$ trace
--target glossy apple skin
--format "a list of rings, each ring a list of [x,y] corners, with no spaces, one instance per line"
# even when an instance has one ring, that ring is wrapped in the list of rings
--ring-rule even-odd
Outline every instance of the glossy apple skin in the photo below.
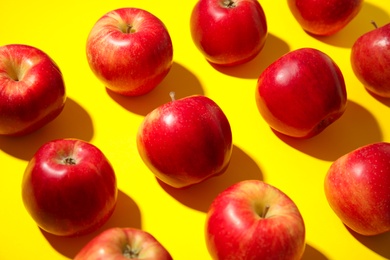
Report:
[[[379,234],[390,231],[390,144],[385,142],[379,142],[360,147],[341,157],[332,163],[325,178],[325,194],[330,206],[343,223],[351,229],[360,234],[370,236]]]
[[[193,41],[196,46],[209,62],[220,65],[231,66],[242,64],[256,57],[262,49],[265,43],[268,33],[267,24],[265,14],[259,2],[255,0],[201,0],[197,2],[192,11],[190,22],[190,28]]]
[[[258,109],[261,115],[271,128],[281,133],[292,137],[306,139],[317,135],[340,117],[345,112],[347,101],[347,96],[345,84],[342,73],[336,63],[326,54],[318,50],[310,48],[302,48],[291,52],[281,57],[264,70],[258,79],[255,97]]]
[[[165,104],[157,108],[147,115],[139,128],[137,136],[137,145],[139,153],[145,163],[158,179],[175,188],[181,188],[198,183],[210,177],[221,174],[225,171],[229,164],[232,151],[232,134],[229,122],[227,118],[219,106],[212,100],[204,96],[195,95],[172,101]]]
[[[117,93],[128,96],[139,96],[147,93],[154,89],[165,77],[169,73],[173,60],[173,47],[169,33],[162,21],[152,14],[144,10],[136,8],[120,8],[107,13],[96,22],[88,36],[86,50],[88,63],[92,71],[105,85],[109,89]]]
[[[370,92],[381,97],[390,98],[390,70],[389,72],[390,64],[390,23],[373,30],[365,34],[358,38],[352,47],[351,52],[351,64],[354,72],[358,79],[363,83],[365,88]]]
[[[104,224],[112,214],[116,205],[117,189],[115,173],[109,161],[97,147],[81,140],[73,139],[58,139],[46,143],[40,147],[28,164],[23,176],[22,187],[22,196],[25,207],[39,227],[49,233],[60,236],[75,236],[92,232]]]
[[[52,121],[62,112],[66,99],[66,95],[65,86],[62,74],[56,63],[43,51],[32,46],[17,44],[0,46],[0,135],[9,136],[19,136],[27,134],[37,130]]]
[[[328,36],[337,33],[347,25],[348,25],[353,18],[355,18],[362,8],[363,0],[287,0],[290,10],[295,18],[304,30],[311,34],[323,36]]]
[[[122,260],[133,259],[156,260],[171,260],[173,259],[168,251],[164,247],[154,236],[147,232],[139,229],[131,228],[122,228],[115,227],[106,230],[99,234],[83,247],[79,253],[75,256],[74,260]]]
[[[218,195],[213,201],[207,214],[205,232],[207,248],[213,259],[225,260],[264,259],[297,260],[301,258],[305,248],[305,225],[302,217],[296,205],[288,196],[278,189],[268,184],[258,180],[248,180],[234,184]],[[264,208],[269,207],[267,212]]]

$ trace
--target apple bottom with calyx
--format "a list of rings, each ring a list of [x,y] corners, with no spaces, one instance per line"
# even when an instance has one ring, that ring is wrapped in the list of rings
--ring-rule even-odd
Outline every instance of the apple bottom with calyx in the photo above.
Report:
[[[172,101],[171,101],[155,109],[145,117],[139,128],[137,136],[137,145],[140,156],[145,163],[158,179],[171,186],[177,188],[183,188],[201,182],[210,177],[222,174],[228,166],[230,161],[233,146],[232,141],[232,134],[229,122],[227,118],[221,109],[214,101],[207,97],[198,95],[191,96],[175,100],[173,91],[171,94]]]
[[[114,260],[137,259],[164,260],[173,260],[170,254],[158,240],[154,236],[147,232],[136,228],[124,228],[115,227],[106,230],[99,234],[83,247],[73,260]]]
[[[25,208],[40,228],[49,233],[61,236],[73,236],[85,234],[94,231],[104,224],[112,214],[116,205],[117,193],[116,177],[113,168],[103,153],[95,146],[85,141],[74,139],[58,139],[46,143],[40,147],[28,164],[25,170],[22,182],[22,197]]]
[[[28,134],[39,129],[55,119],[62,112],[66,99],[66,95],[65,86],[62,74],[58,66],[46,53],[32,46],[17,44],[0,46],[0,135],[11,136],[20,136]]]
[[[326,54],[316,49],[310,48],[302,48],[289,52],[281,57],[265,69],[261,74],[258,79],[255,97],[258,109],[262,117],[271,128],[278,132],[291,137],[305,139],[313,137],[319,134],[327,127],[341,117],[346,109],[347,99],[347,93],[343,75],[336,63]]]
[[[237,260],[252,259],[264,259],[297,260],[301,258],[305,248],[305,227],[303,219],[295,203],[285,194],[275,187],[258,180],[248,180],[234,184],[218,195],[212,203],[207,214],[205,233],[207,247],[213,259],[233,259]]]
[[[386,98],[390,98],[390,23],[378,28],[375,22],[371,22],[377,28],[365,34],[358,38],[352,47],[351,52],[351,62],[352,68],[356,76],[368,91],[378,96]]]
[[[344,155],[332,163],[325,178],[325,194],[330,206],[343,223],[352,230],[362,235],[376,235],[390,231],[390,143],[383,142],[379,142],[360,147]]]

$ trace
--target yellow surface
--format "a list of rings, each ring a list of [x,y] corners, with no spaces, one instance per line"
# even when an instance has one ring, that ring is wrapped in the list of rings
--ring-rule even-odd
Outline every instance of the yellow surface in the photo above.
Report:
[[[261,179],[281,189],[296,202],[304,218],[307,230],[307,248],[302,259],[390,259],[390,234],[373,237],[363,237],[349,232],[330,209],[323,192],[324,177],[332,161],[353,149],[372,142],[390,141],[389,101],[377,99],[367,93],[352,72],[349,60],[350,48],[358,36],[372,29],[371,19],[381,26],[390,21],[390,5],[385,0],[367,0],[359,14],[345,29],[333,36],[318,38],[310,36],[303,32],[291,14],[285,0],[260,1],[267,16],[269,36],[263,51],[256,59],[242,66],[222,70],[218,70],[205,61],[192,42],[189,30],[189,17],[196,0],[147,1],[143,0],[121,1],[22,1],[3,1],[0,5],[0,45],[18,43],[33,45],[48,53],[59,65],[63,73],[67,88],[68,99],[64,111],[58,118],[42,129],[28,136],[17,138],[0,138],[1,179],[0,184],[0,259],[70,259],[89,239],[106,228],[116,226],[141,228],[153,234],[171,253],[175,260],[210,259],[204,241],[203,229],[207,208],[216,195],[231,184],[246,179]],[[24,208],[21,198],[21,179],[28,161],[39,146],[53,138],[75,137],[88,141],[98,146],[110,160],[116,172],[120,191],[117,209],[106,225],[95,233],[78,238],[61,238],[44,233],[37,227]],[[234,148],[230,167],[224,175],[210,180],[186,190],[176,190],[160,185],[143,163],[137,152],[135,140],[137,129],[144,116],[154,108],[168,101],[170,90],[175,90],[177,98],[195,94],[204,94],[217,102],[229,119],[233,134]],[[345,115],[318,136],[308,140],[296,140],[276,135],[264,122],[257,110],[254,98],[256,79],[266,66],[283,54],[301,47],[315,47],[329,54],[341,68],[346,82],[349,102]],[[85,47],[87,35],[97,19],[110,10],[130,6],[146,9],[161,19],[169,30],[174,45],[174,64],[169,74],[159,87],[148,95],[136,98],[127,98],[108,93],[89,69],[85,55]]]

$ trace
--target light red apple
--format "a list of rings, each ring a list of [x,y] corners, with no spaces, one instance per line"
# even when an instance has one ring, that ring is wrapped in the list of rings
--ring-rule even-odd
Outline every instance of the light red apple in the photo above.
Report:
[[[88,63],[92,71],[99,80],[109,89],[117,93],[128,96],[137,96],[145,94],[154,89],[165,77],[169,73],[173,60],[173,48],[171,39],[168,30],[162,21],[157,17],[151,13],[145,10],[137,8],[120,8],[109,12],[102,16],[94,25],[88,36],[86,48],[87,58]]]
[[[232,151],[232,134],[229,122],[221,108],[212,100],[205,96],[195,95],[175,100],[175,99],[157,108],[148,114],[144,119],[139,128],[137,136],[137,145],[140,156],[148,167],[155,175],[158,179],[171,186],[177,188],[181,188],[195,184],[209,178],[223,173],[229,165]]]
[[[313,35],[328,36],[338,32],[350,23],[353,18],[355,18],[362,8],[363,0],[287,0],[291,12],[297,21],[304,30]]]
[[[113,212],[116,204],[117,192],[116,176],[109,161],[99,148],[87,142],[76,139],[58,139],[43,144],[37,151],[29,162],[24,173],[22,184],[22,197],[25,208],[40,228],[49,233],[60,236],[73,236],[85,234],[94,231],[101,226],[109,219]]]
[[[358,148],[342,156],[332,163],[325,178],[325,194],[331,208],[344,224],[357,233],[368,236],[375,235],[390,231],[390,143],[384,142],[379,142],[366,145]]]
[[[265,69],[258,78],[255,97],[258,109],[263,118],[272,129],[282,134],[296,138],[310,138],[322,132],[323,130],[342,116],[346,108],[347,100],[347,94],[343,74],[335,62],[326,54],[316,49],[310,48],[302,48],[289,52],[281,57]]]
[[[196,46],[209,62],[220,65],[231,66],[244,63],[256,57],[262,49],[265,43],[268,33],[266,18],[265,14],[260,4],[257,0],[199,0],[195,5],[191,14],[190,25],[190,29],[193,41]]]
[[[173,259],[170,254],[160,242],[151,234],[142,230],[134,228],[124,228],[114,227],[116,228],[111,228],[104,231],[95,237],[82,248],[79,253],[75,256],[74,260],[120,260],[133,259],[156,260],[171,260]]]
[[[210,254],[213,259],[224,260],[230,259],[241,260],[251,259],[296,260],[301,259],[305,248],[305,226],[304,221],[297,206],[285,193],[273,186],[264,182],[257,180],[248,180],[239,182],[231,186],[219,194],[213,201],[207,214],[205,233],[207,247]]]
[[[57,64],[44,52],[36,47],[19,44],[10,44],[8,45],[0,46],[0,135],[11,136],[18,136],[25,135],[39,129],[53,120],[62,112],[66,99],[66,95],[65,86],[62,74]]]
[[[386,98],[390,98],[390,23],[368,32],[358,38],[352,47],[351,52],[351,63],[354,73],[368,91],[378,96]],[[373,24],[377,27],[375,23]]]

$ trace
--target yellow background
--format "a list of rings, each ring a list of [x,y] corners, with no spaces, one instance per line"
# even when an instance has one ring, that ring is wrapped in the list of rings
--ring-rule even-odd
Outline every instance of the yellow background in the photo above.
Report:
[[[323,190],[324,177],[332,161],[355,148],[372,142],[390,141],[389,100],[378,99],[367,93],[352,72],[349,59],[350,48],[358,36],[373,29],[369,21],[374,20],[381,26],[390,21],[390,5],[385,0],[366,0],[359,15],[343,30],[331,37],[312,37],[302,31],[290,12],[286,0],[260,1],[267,18],[269,34],[265,47],[257,58],[247,64],[232,68],[218,69],[211,66],[194,46],[189,31],[189,18],[196,0],[153,1],[149,0],[69,1],[4,1],[0,2],[0,45],[19,43],[35,46],[50,55],[59,65],[66,83],[68,99],[64,110],[58,118],[40,130],[27,136],[16,138],[0,137],[0,209],[0,259],[68,259],[73,257],[89,239],[103,230],[113,226],[141,228],[153,234],[171,253],[175,259],[196,260],[210,259],[204,241],[203,229],[207,208],[215,196],[225,188],[236,182],[247,179],[261,179],[279,188],[291,197],[299,207],[306,224],[307,249],[302,259],[390,259],[390,233],[374,237],[364,237],[348,231],[328,206]],[[42,144],[50,140],[65,137],[79,138],[95,144],[107,155],[117,174],[119,193],[117,209],[106,225],[94,233],[78,238],[61,238],[42,232],[26,212],[21,199],[21,179],[28,161]],[[211,98],[223,109],[231,124],[234,144],[231,165],[225,174],[185,190],[177,190],[159,184],[138,155],[135,140],[138,127],[146,114],[156,107],[170,100],[169,93],[173,90],[178,98],[194,94],[202,94]],[[321,134],[309,140],[296,140],[275,134],[264,122],[257,110],[254,95],[257,78],[265,67],[282,55],[301,47],[314,47],[326,52],[340,66],[346,81],[349,102],[345,114]],[[107,12],[120,7],[138,7],[148,10],[164,22],[172,38],[174,49],[174,62],[171,71],[161,84],[150,94],[135,98],[127,98],[107,92],[103,85],[94,77],[87,64],[85,52],[86,37],[97,19]]]

